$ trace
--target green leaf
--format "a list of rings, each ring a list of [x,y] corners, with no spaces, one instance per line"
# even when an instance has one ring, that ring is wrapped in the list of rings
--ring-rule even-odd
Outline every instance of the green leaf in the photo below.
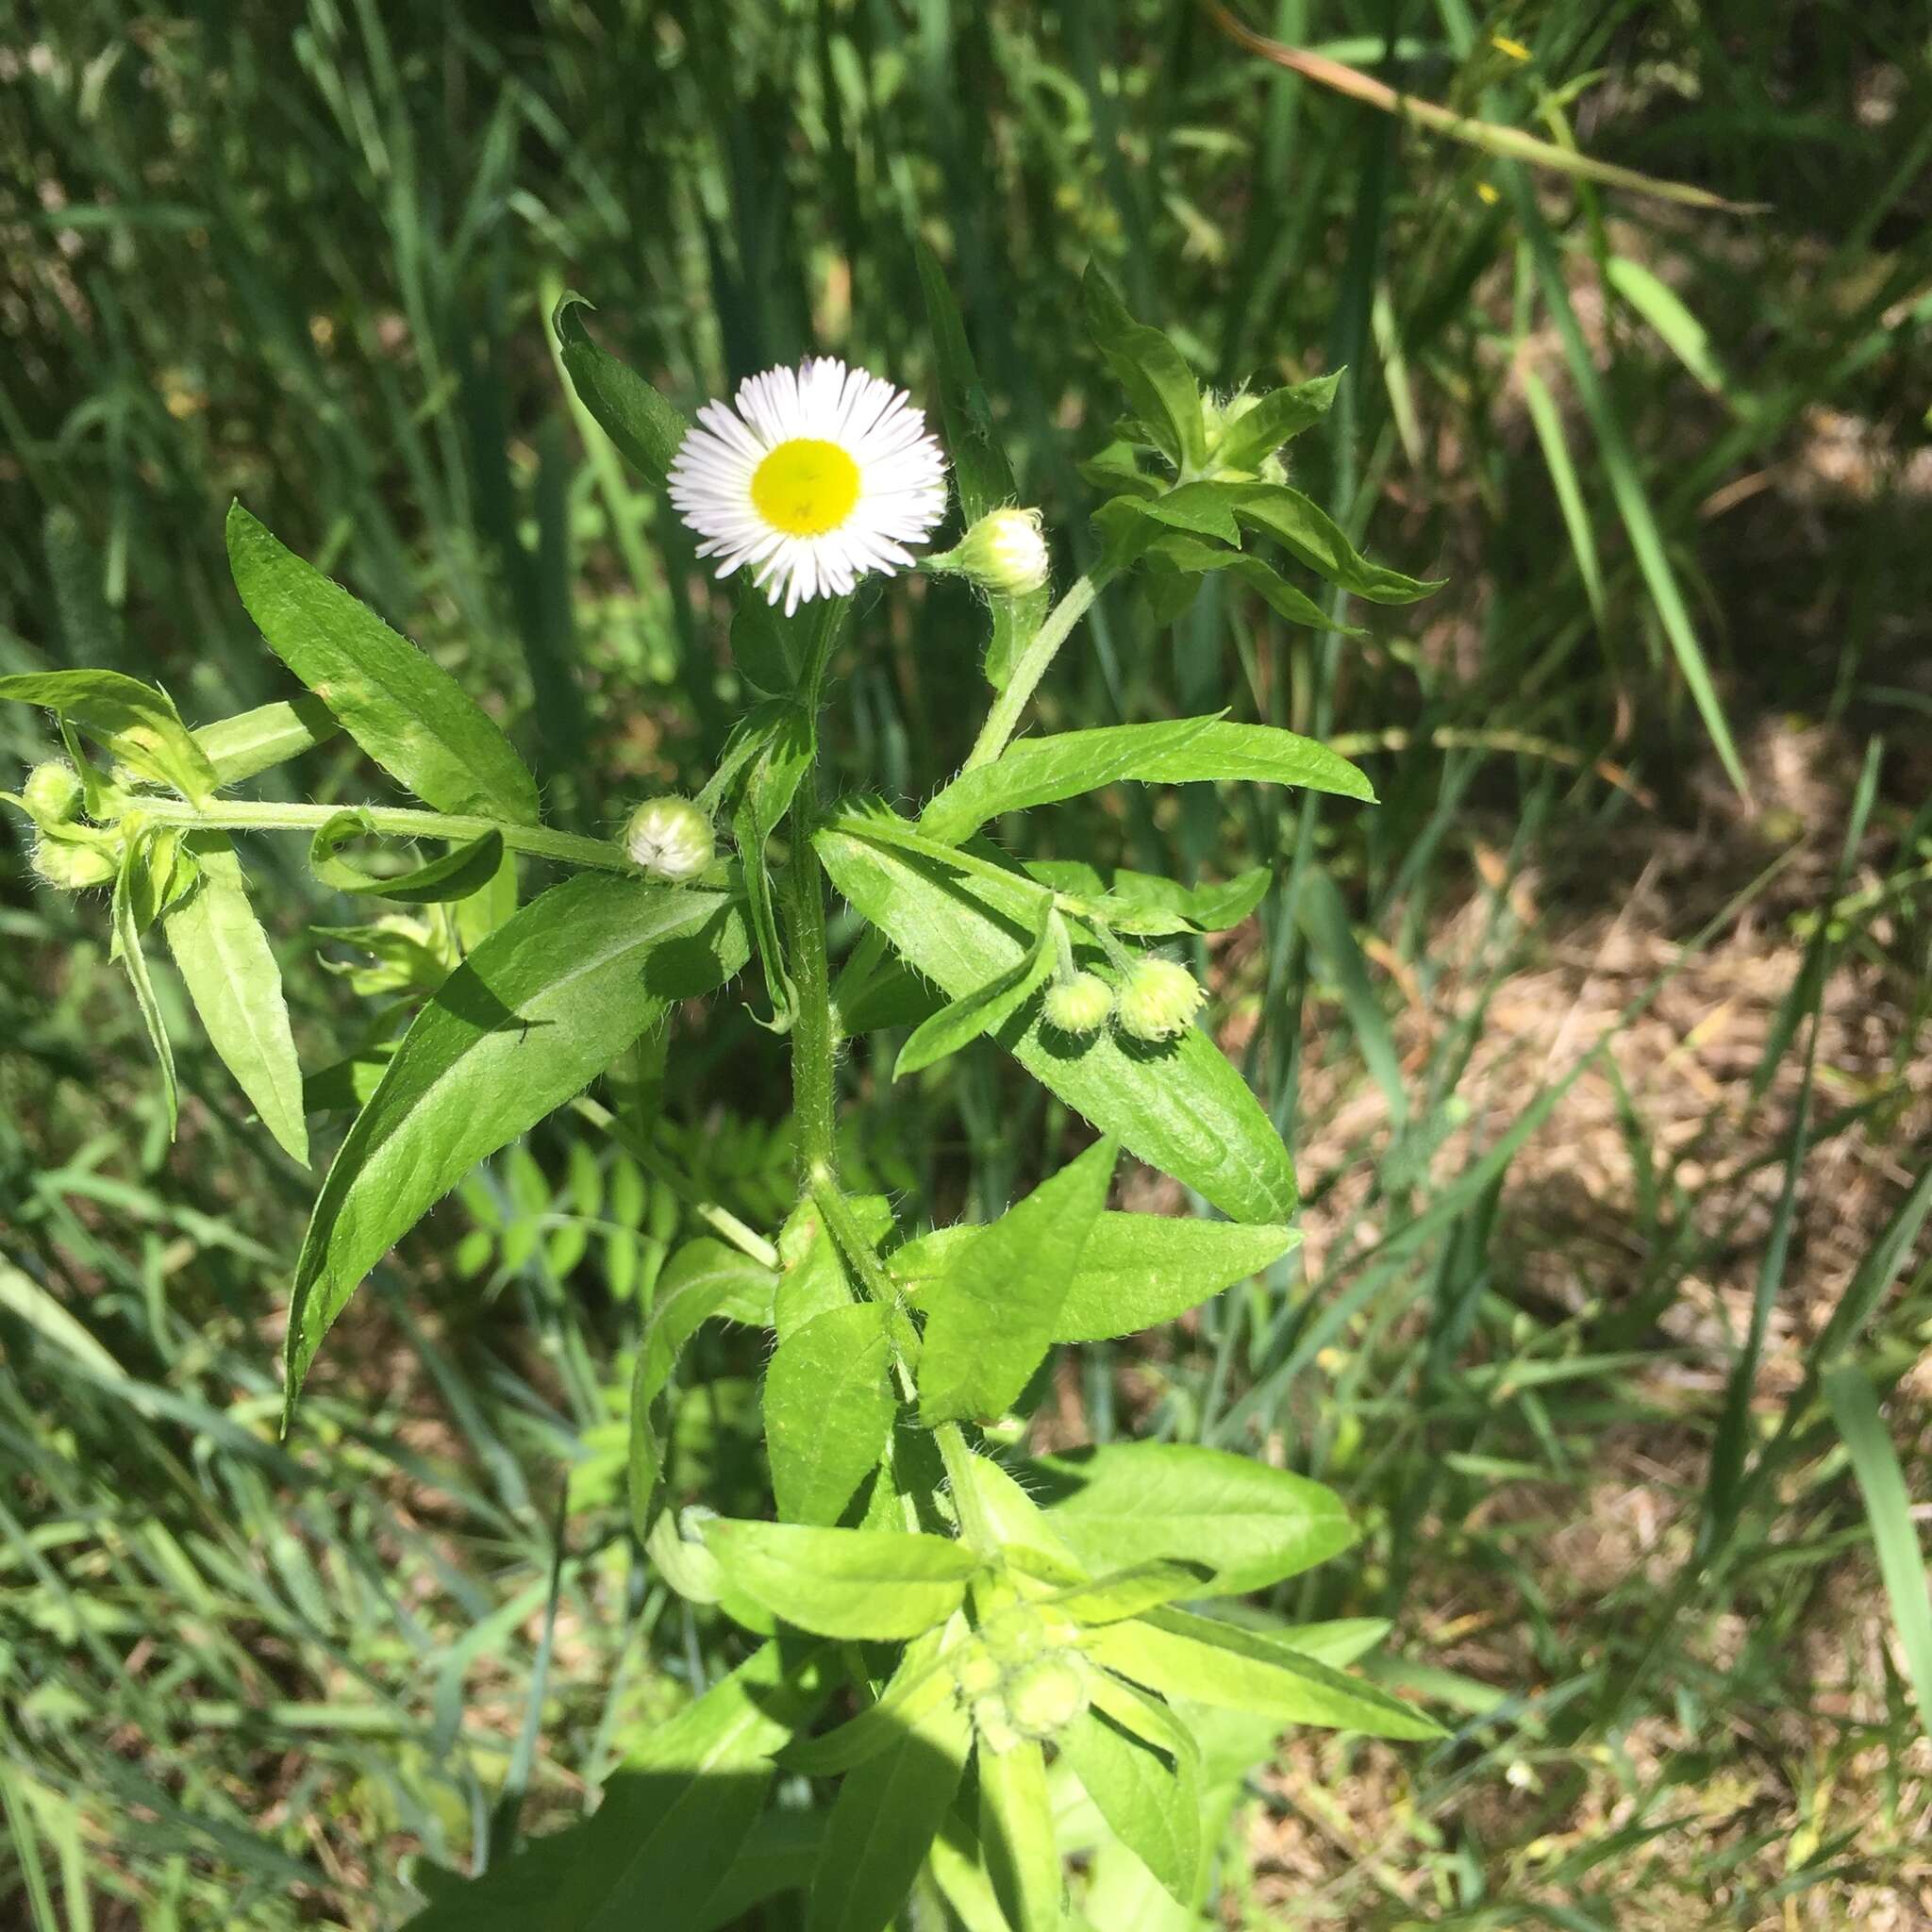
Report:
[[[964,1628],[964,1618],[956,1618],[944,1626],[928,1631],[908,1644],[883,1694],[853,1718],[819,1737],[791,1741],[778,1756],[784,1767],[813,1776],[836,1775],[873,1759],[939,1707],[957,1698],[958,1686],[950,1653],[952,1642]]]
[[[1054,957],[1043,929],[1032,950],[1021,962],[963,999],[949,1003],[918,1025],[898,1054],[892,1076],[895,1081],[940,1062],[988,1032],[997,1030],[1043,985],[1054,970]]]
[[[819,1653],[787,1666],[781,1646],[769,1642],[696,1701],[651,1731],[648,1742],[606,1783],[598,1810],[586,1822],[532,1841],[470,1883],[440,1889],[432,1906],[408,1923],[406,1932],[630,1932],[646,1924],[656,1932],[696,1932],[718,1924],[712,1902],[728,1885],[728,1868],[758,1824],[771,1781],[770,1754],[824,1702],[829,1685]]]
[[[1253,484],[1240,487],[1235,508],[1242,522],[1270,535],[1304,563],[1339,587],[1371,601],[1387,604],[1407,603],[1429,594],[1441,587],[1441,580],[1422,581],[1367,560],[1357,552],[1332,519],[1302,492],[1284,485]]]
[[[1828,1371],[1822,1388],[1848,1453],[1867,1514],[1878,1564],[1918,1706],[1922,1728],[1932,1732],[1932,1607],[1927,1597],[1927,1566],[1896,1450],[1886,1428],[1877,1395],[1866,1372],[1854,1362]]]
[[[1276,727],[1198,717],[1169,723],[1104,726],[1019,741],[991,762],[958,775],[927,804],[919,822],[919,832],[942,843],[963,841],[981,825],[1006,812],[1060,800],[1120,780],[1169,783],[1212,780],[1251,780],[1290,785],[1374,802],[1374,791],[1358,769],[1321,743]]]
[[[664,488],[670,468],[689,427],[686,419],[650,384],[591,340],[578,310],[594,312],[593,305],[573,291],[562,295],[552,316],[564,367],[580,401],[622,454],[657,491]]]
[[[816,740],[812,717],[802,706],[791,705],[781,710],[765,743],[751,763],[733,824],[747,891],[753,935],[763,969],[775,1027],[790,1025],[796,994],[786,965],[763,854],[766,842],[783,818],[815,757]]]
[[[346,808],[317,828],[310,844],[309,864],[320,882],[344,893],[378,896],[408,904],[444,903],[466,898],[491,885],[503,862],[504,849],[501,834],[493,829],[473,841],[454,844],[440,857],[409,871],[387,875],[372,874],[338,856],[341,847],[352,841],[378,835],[366,810]]]
[[[1343,1669],[1381,1642],[1390,1630],[1388,1620],[1370,1618],[1330,1620],[1319,1623],[1251,1628],[1239,1624],[1219,1624],[1219,1641],[1228,1647],[1241,1648],[1250,1638],[1263,1644],[1275,1644],[1337,1669]],[[1232,1629],[1237,1640],[1231,1643],[1225,1633]],[[1200,1621],[1214,1624],[1217,1620],[1205,1618]]]
[[[1225,881],[1204,883],[1191,888],[1160,876],[1122,869],[1113,873],[1110,882],[1085,862],[1063,860],[1024,860],[1026,874],[1059,893],[1091,903],[1092,916],[1118,932],[1156,936],[1192,931],[1216,932],[1232,928],[1256,909],[1274,880],[1274,868],[1262,864]]]
[[[742,929],[728,894],[658,885],[617,874],[585,872],[543,892],[492,935],[436,990],[401,1042],[376,1093],[350,1129],[323,1186],[299,1257],[289,1316],[287,1397],[290,1413],[322,1337],[366,1274],[393,1242],[475,1164],[576,1093],[680,1000],[713,990],[738,971],[747,954]]]
[[[641,1542],[649,1540],[654,1505],[668,1453],[668,1433],[660,1427],[655,1408],[674,1372],[682,1347],[707,1319],[719,1318],[755,1325],[771,1325],[777,1278],[774,1272],[713,1237],[701,1237],[677,1249],[661,1273],[634,1364],[629,1422],[628,1464],[632,1523]]]
[[[961,774],[934,796],[921,813],[916,828],[923,837],[945,844],[958,844],[989,821],[1004,814],[1074,796],[1120,780],[1141,777],[1147,765],[1200,738],[1215,721],[1205,717],[1096,728],[1021,741],[991,762]]]
[[[747,584],[741,591],[731,622],[730,651],[734,664],[756,690],[780,696],[792,692],[801,677],[808,635],[805,625],[811,616],[808,606],[805,621],[787,617],[752,585]],[[758,714],[756,710],[740,723],[741,731]]]
[[[116,877],[111,903],[112,954],[125,967],[160,1069],[170,1138],[174,1138],[178,1126],[178,1087],[173,1053],[142,947],[136,907],[137,874],[145,864],[144,841],[130,837],[124,847],[121,868]]]
[[[188,894],[164,914],[164,931],[175,963],[213,1046],[275,1141],[304,1167],[308,1158],[302,1076],[294,1046],[278,966],[246,893],[240,863],[226,835],[207,831],[189,833],[184,844],[199,874]]]
[[[1178,468],[1201,469],[1207,462],[1206,434],[1198,385],[1181,354],[1160,331],[1137,323],[1107,278],[1091,263],[1083,278],[1083,299],[1088,328],[1158,447]]]
[[[1200,1028],[1191,1028],[1171,1048],[1152,1055],[1131,1050],[1108,1033],[1079,1043],[1043,1036],[1038,1008],[1024,1008],[1001,1028],[997,1038],[1037,1079],[1140,1158],[1174,1175],[1231,1217],[1279,1223],[1293,1215],[1296,1198],[1291,1163],[1278,1135],[1239,1073]],[[836,886],[864,917],[881,928],[907,961],[955,997],[963,997],[1022,960],[1032,939],[987,900],[991,887],[963,867],[955,872],[860,835],[864,821],[848,818],[822,830],[815,842]]]
[[[818,1527],[720,1519],[706,1524],[705,1538],[731,1582],[775,1615],[805,1629],[837,1638],[909,1639],[944,1622],[958,1607],[979,1560],[960,1543],[929,1535]]]
[[[1260,396],[1251,408],[1227,427],[1212,456],[1218,468],[1251,472],[1284,443],[1314,425],[1327,414],[1343,371],[1338,371],[1303,383],[1275,389]]]
[[[920,1867],[959,1786],[972,1747],[971,1723],[962,1706],[949,1695],[913,1721],[902,1723],[889,1747],[846,1776],[832,1808],[820,1858],[813,1877],[806,1923],[807,1932],[885,1932],[902,1911]]]
[[[1104,1138],[951,1257],[925,1299],[926,1320],[918,1374],[922,1418],[930,1425],[948,1419],[1000,1416],[1016,1401],[1052,1341],[1057,1318],[1091,1228],[1103,1209],[1118,1151],[1115,1141]]]
[[[225,788],[258,774],[330,740],[341,727],[323,701],[306,693],[292,700],[275,702],[194,729],[192,737],[212,766],[218,786]]]
[[[1411,1706],[1284,1646],[1271,1656],[1258,1655],[1252,1641],[1239,1647],[1227,1641],[1231,1626],[1162,1609],[1142,1620],[1108,1625],[1091,1632],[1083,1643],[1094,1660],[1169,1698],[1190,1699],[1292,1723],[1396,1739],[1429,1740],[1443,1736],[1441,1728]]]
[[[1304,592],[1287,582],[1266,559],[1250,553],[1217,548],[1179,533],[1165,536],[1150,547],[1149,558],[1190,575],[1216,571],[1230,574],[1257,592],[1276,613],[1288,621],[1309,628],[1353,636],[1363,635],[1359,627],[1341,624]]]
[[[324,703],[368,755],[396,780],[439,811],[537,824],[540,816],[536,784],[500,727],[472,702],[453,677],[354,596],[289,550],[237,502],[228,512],[226,530],[231,571],[241,598],[271,649]]]
[[[1140,1442],[1116,1444],[1044,1458],[1034,1467],[1033,1492],[1047,1504],[1054,1527],[1091,1570],[1100,1571],[1157,1557],[1206,1564],[1214,1574],[1198,1594],[1239,1594],[1264,1588],[1322,1562],[1351,1545],[1357,1534],[1339,1498],[1322,1485],[1248,1458],[1193,1444]]]
[[[183,723],[167,693],[119,673],[102,670],[67,670],[0,676],[0,698],[46,708],[101,746],[138,777],[172,788],[195,804],[207,805],[217,785],[215,768]]]
[[[1060,1859],[1055,1835],[1053,1807],[1041,1744],[1025,1739],[1003,1753],[981,1748],[976,1757],[980,1798],[978,1838],[996,1895],[1013,1932],[1062,1932],[1063,1889]]]
[[[1234,512],[1243,485],[1197,480],[1149,497],[1128,495],[1108,501],[1095,514],[1094,520],[1110,543],[1124,542],[1136,554],[1166,540],[1161,531],[1200,538],[1212,538],[1240,551],[1241,530]],[[1158,528],[1135,532],[1135,526],[1151,524]]]
[[[1166,1755],[1146,1738],[1126,1727],[1110,1710],[1089,1708],[1056,1740],[1059,1751],[1114,1834],[1139,1857],[1160,1885],[1184,1906],[1193,1904],[1201,1855],[1201,1799],[1198,1753],[1178,1724],[1168,1718],[1162,1735],[1171,1741]],[[1121,1687],[1108,1697],[1116,1707],[1131,1697],[1144,1724],[1151,1729],[1161,1721],[1148,1715],[1158,1707]]]
[[[1040,1601],[1079,1624],[1097,1626],[1141,1616],[1149,1609],[1199,1594],[1211,1574],[1202,1565],[1166,1561],[1157,1561],[1134,1565],[1093,1579],[1069,1583]],[[1024,1552],[1015,1552],[1016,1567],[1026,1569]]]
[[[790,1522],[830,1525],[887,1449],[896,1413],[888,1310],[876,1303],[847,1303],[812,1317],[780,1341],[766,1374],[763,1403],[774,1490],[780,1515]]]
[[[1058,1315],[1053,1341],[1074,1342],[1106,1340],[1159,1326],[1235,1283],[1258,1274],[1299,1243],[1299,1233],[1282,1225],[1109,1212],[1096,1221]],[[889,1257],[890,1270],[910,1298],[922,1303],[956,1251],[980,1238],[983,1228],[960,1225],[936,1231],[905,1243]]]

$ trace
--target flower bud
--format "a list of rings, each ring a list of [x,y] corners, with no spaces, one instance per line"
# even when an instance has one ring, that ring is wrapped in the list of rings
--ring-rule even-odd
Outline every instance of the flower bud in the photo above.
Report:
[[[1070,1654],[1043,1657],[1019,1673],[1008,1687],[1004,1698],[1009,1723],[1023,1735],[1044,1740],[1053,1740],[1087,1707],[1087,1686],[1077,1657]]]
[[[1041,589],[1048,579],[1050,560],[1039,509],[1007,507],[989,511],[973,525],[953,554],[954,566],[987,590],[1001,596],[1019,597]]]
[[[1232,469],[1220,462],[1220,449],[1228,432],[1258,405],[1260,397],[1243,390],[1223,399],[1204,398],[1204,424],[1208,458],[1208,475],[1220,480],[1258,480],[1276,485],[1287,482],[1287,470],[1275,450],[1266,453],[1253,469]]]
[[[116,875],[117,866],[112,855],[92,845],[43,838],[35,842],[29,860],[33,872],[45,882],[62,891],[78,891],[109,883]]]
[[[1025,1739],[1014,1725],[1004,1702],[996,1693],[976,1698],[972,1707],[971,1717],[976,1740],[980,1746],[995,1755],[1003,1755],[1017,1748]]]
[[[1090,1035],[1104,1026],[1114,1008],[1114,991],[1096,974],[1089,972],[1081,972],[1049,989],[1042,1007],[1045,1022],[1058,1031],[1074,1035]]]
[[[81,781],[74,767],[64,760],[52,759],[34,767],[24,782],[21,795],[27,812],[39,823],[70,824],[79,818],[84,795]]]
[[[632,862],[654,877],[671,882],[686,882],[704,871],[715,855],[715,841],[709,821],[692,802],[680,796],[669,795],[644,802],[633,811],[625,828],[624,844]]]
[[[1185,1029],[1207,996],[1187,968],[1170,960],[1150,958],[1138,964],[1124,980],[1120,991],[1117,1012],[1120,1027],[1135,1039],[1150,1042],[1172,1039]]]

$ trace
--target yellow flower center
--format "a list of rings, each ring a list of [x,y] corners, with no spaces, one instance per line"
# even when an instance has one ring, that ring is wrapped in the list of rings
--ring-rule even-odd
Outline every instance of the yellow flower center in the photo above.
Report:
[[[758,512],[772,526],[794,536],[816,536],[841,526],[856,506],[860,492],[860,471],[852,457],[840,445],[821,439],[794,438],[778,444],[761,460],[751,480],[751,496]]]

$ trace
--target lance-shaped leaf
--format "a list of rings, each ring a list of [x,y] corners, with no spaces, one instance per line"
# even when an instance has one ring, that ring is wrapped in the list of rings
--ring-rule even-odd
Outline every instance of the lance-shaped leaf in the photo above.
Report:
[[[1090,264],[1082,282],[1087,326],[1156,443],[1176,467],[1199,470],[1207,461],[1206,435],[1198,384],[1180,353],[1162,332],[1136,322],[1102,272]]]
[[[1026,1738],[1002,1752],[981,1749],[976,1757],[979,1790],[978,1840],[999,1903],[1012,1932],[1062,1932],[1063,1881],[1041,1745]]]
[[[1285,784],[1372,801],[1374,791],[1358,769],[1322,743],[1275,727],[1201,718],[1158,724],[1107,726],[1022,741],[992,761],[958,776],[927,804],[918,824],[921,834],[942,842],[960,841],[985,823],[1005,813],[1073,796],[1119,780],[1170,783],[1209,780],[1252,780]]]
[[[733,901],[725,894],[662,886],[616,874],[585,873],[550,889],[497,930],[430,997],[396,1051],[374,1097],[351,1127],[323,1186],[299,1257],[289,1315],[287,1400],[291,1410],[320,1340],[368,1271],[396,1240],[475,1165],[585,1087],[678,1000],[716,989],[742,965],[748,950]]]
[[[920,1024],[899,1052],[892,1075],[895,1081],[939,1062],[987,1033],[997,1030],[1036,993],[1054,971],[1054,957],[1043,930],[1031,951],[1019,964],[961,1000],[953,1001]]]
[[[335,717],[319,698],[305,694],[290,701],[278,701],[195,728],[192,738],[212,765],[218,785],[225,788],[258,774],[330,740],[341,728]]]
[[[997,1418],[1017,1399],[1052,1341],[1057,1318],[1089,1235],[1103,1208],[1118,1151],[1112,1140],[1102,1140],[950,1257],[925,1298],[926,1320],[918,1374],[922,1417],[929,1424],[964,1417]]]
[[[1257,1656],[1252,1646],[1238,1648],[1218,1640],[1228,1626],[1158,1610],[1146,1619],[1109,1625],[1090,1632],[1083,1644],[1098,1662],[1167,1697],[1187,1699],[1300,1724],[1396,1739],[1425,1740],[1441,1737],[1441,1728],[1417,1709],[1372,1686],[1284,1647],[1273,1657]]]
[[[171,951],[211,1043],[275,1141],[305,1167],[308,1159],[303,1085],[277,964],[246,893],[239,860],[225,834],[203,831],[189,834],[183,842],[196,868],[196,883],[164,915],[164,929]]]
[[[1125,1686],[1101,1678],[1095,1687],[1093,1707],[1079,1715],[1057,1741],[1059,1751],[1115,1835],[1139,1857],[1161,1886],[1184,1906],[1192,1906],[1201,1858],[1200,1753],[1185,1730],[1163,1707]]]
[[[966,1627],[963,1616],[957,1616],[944,1626],[928,1631],[907,1645],[898,1667],[880,1697],[854,1717],[819,1737],[793,1740],[778,1756],[783,1766],[816,1777],[840,1774],[878,1756],[912,1725],[958,1694],[954,1664],[955,1645]]]
[[[1211,1575],[1203,1565],[1161,1560],[1134,1565],[1096,1578],[1066,1581],[1037,1601],[1081,1624],[1101,1625],[1141,1616],[1149,1610],[1200,1593]],[[1042,1565],[1023,1550],[1012,1553],[1015,1567],[1033,1574],[1055,1568],[1052,1558]],[[1056,1576],[1044,1580],[1060,1582]]]
[[[373,895],[410,904],[444,903],[466,898],[491,885],[502,865],[504,851],[501,834],[493,829],[474,840],[455,844],[437,858],[407,871],[386,875],[369,874],[340,856],[341,847],[355,840],[377,835],[367,812],[346,808],[317,828],[310,844],[309,864],[318,880],[335,890],[357,895]]]
[[[449,674],[346,591],[288,549],[238,503],[229,509],[226,530],[231,571],[241,598],[269,646],[329,709],[368,755],[402,785],[440,811],[536,824],[540,816],[536,783],[499,726],[473,702]]]
[[[439,1885],[433,1905],[408,1923],[406,1932],[627,1932],[647,1924],[657,1932],[699,1932],[717,1924],[713,1901],[724,1891],[732,1860],[751,1838],[773,1777],[769,1755],[825,1700],[829,1680],[818,1653],[788,1661],[781,1645],[770,1642],[691,1706],[653,1730],[646,1744],[606,1783],[597,1811],[586,1822],[532,1841],[471,1882]]]
[[[1245,552],[1222,549],[1177,533],[1164,537],[1149,548],[1150,558],[1156,566],[1166,565],[1188,575],[1215,571],[1230,574],[1257,593],[1280,617],[1310,628],[1357,636],[1363,634],[1358,627],[1340,623],[1302,591],[1286,581],[1264,558]]]
[[[1108,877],[1084,861],[1058,859],[1024,860],[1026,874],[1076,902],[1074,909],[1120,932],[1150,936],[1225,930],[1241,923],[1259,905],[1274,876],[1271,866],[1257,866],[1225,880],[1189,887],[1162,876],[1120,869]]]
[[[773,1271],[712,1237],[701,1237],[683,1245],[670,1260],[660,1275],[634,1366],[629,1424],[629,1479],[633,1526],[641,1541],[649,1540],[657,1494],[666,1460],[668,1437],[657,1414],[658,1402],[669,1383],[683,1346],[706,1320],[716,1318],[770,1326],[777,1277]]]
[[[893,1357],[888,1328],[892,1313],[875,1302],[846,1302],[811,1317],[781,1340],[765,1374],[763,1408],[774,1490],[780,1515],[792,1523],[832,1524],[866,1475],[877,1465],[889,1442],[898,1405],[891,1385]]]
[[[1441,588],[1441,580],[1423,581],[1369,561],[1357,551],[1330,517],[1302,492],[1284,485],[1253,484],[1239,487],[1235,500],[1236,512],[1242,522],[1276,539],[1293,555],[1338,587],[1374,602],[1389,604],[1409,603]]]
[[[1224,1212],[1247,1221],[1283,1222],[1297,1206],[1292,1168],[1281,1140],[1241,1075],[1204,1032],[1192,1027],[1169,1048],[1151,1053],[1133,1050],[1110,1034],[1073,1042],[1043,1034],[1040,1013],[1028,1007],[999,1030],[998,1040],[1032,1074],[1135,1155],[1182,1180]],[[963,868],[957,870],[861,835],[863,820],[844,819],[818,834],[817,848],[837,887],[865,917],[882,929],[904,958],[955,997],[963,997],[1023,959],[1033,936],[986,896],[996,889]],[[1015,878],[1011,886],[1040,893],[1032,882]]]
[[[591,340],[578,311],[594,312],[593,304],[571,291],[560,298],[552,315],[563,364],[580,401],[620,451],[654,489],[661,490],[689,425],[682,414],[644,379]]]
[[[194,803],[207,804],[218,783],[214,766],[181,720],[166,692],[118,673],[102,670],[64,670],[0,676],[0,698],[46,708],[98,744],[139,777],[172,788]]]
[[[127,840],[114,885],[111,905],[111,955],[124,965],[160,1069],[170,1138],[174,1138],[178,1123],[178,1085],[172,1048],[141,943],[142,920],[138,908],[146,880],[149,841],[134,836]]]
[[[1191,1443],[1119,1443],[1042,1459],[1034,1467],[1032,1488],[1048,1508],[1055,1528],[1089,1568],[1096,1572],[1155,1557],[1169,1557],[1207,1565],[1213,1574],[1198,1594],[1237,1594],[1261,1589],[1325,1560],[1354,1542],[1357,1532],[1338,1496],[1321,1485],[1241,1457]]]
[[[705,1524],[705,1538],[730,1581],[778,1617],[819,1634],[840,1638],[908,1639],[943,1623],[961,1604],[966,1584],[979,1561],[962,1543],[928,1535],[716,1519]]]
[[[1261,395],[1225,428],[1213,454],[1218,468],[1250,472],[1283,444],[1322,419],[1328,412],[1342,372],[1338,371],[1300,384],[1279,388]]]
[[[1066,1342],[1099,1341],[1159,1326],[1230,1286],[1261,1272],[1300,1241],[1298,1232],[1278,1224],[1220,1222],[1188,1218],[1109,1212],[1096,1220],[1056,1319],[1053,1341]],[[889,1257],[890,1270],[911,1300],[923,1305],[957,1251],[979,1240],[985,1228],[957,1224],[907,1241]]]
[[[973,1741],[969,1717],[959,1702],[948,1696],[900,1727],[887,1748],[845,1777],[831,1811],[821,1854],[812,1880],[806,1923],[807,1932],[882,1932],[898,1920],[920,1867],[961,1782]]]

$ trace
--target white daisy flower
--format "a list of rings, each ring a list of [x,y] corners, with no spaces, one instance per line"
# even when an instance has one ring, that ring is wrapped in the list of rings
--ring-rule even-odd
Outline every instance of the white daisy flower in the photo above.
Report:
[[[915,562],[906,544],[924,542],[945,511],[944,456],[907,394],[880,378],[827,357],[755,375],[739,386],[734,408],[714,400],[700,409],[669,471],[670,497],[684,522],[703,539],[697,555],[718,558],[721,579],[745,565],[774,606],[782,594],[787,614],[813,597],[846,594],[868,571],[890,575]]]

